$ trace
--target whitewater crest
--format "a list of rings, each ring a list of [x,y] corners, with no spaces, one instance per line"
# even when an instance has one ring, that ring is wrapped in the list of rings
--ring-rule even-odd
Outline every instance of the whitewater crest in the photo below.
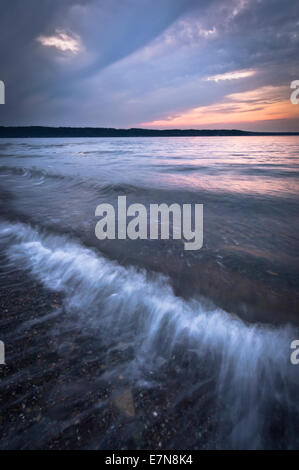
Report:
[[[291,326],[274,327],[257,324],[247,325],[237,317],[215,307],[210,307],[196,299],[185,300],[175,295],[169,280],[165,276],[151,274],[133,267],[124,267],[102,256],[100,252],[87,248],[77,241],[65,236],[47,232],[25,224],[2,222],[0,226],[0,236],[10,262],[30,271],[33,276],[48,288],[63,293],[65,310],[69,313],[71,321],[81,322],[85,330],[89,328],[92,334],[101,337],[109,349],[121,341],[132,346],[134,352],[133,359],[126,366],[136,381],[141,379],[148,368],[159,368],[158,358],[168,361],[178,351],[197,373],[196,377],[200,380],[201,369],[204,363],[213,380],[214,394],[222,415],[219,433],[223,435],[221,446],[239,448],[262,448],[271,447],[271,443],[267,441],[273,413],[279,408],[284,410],[284,415],[294,417],[286,425],[289,447],[297,448],[298,442],[293,427],[299,414],[298,403],[298,371],[290,362],[290,344],[297,334]],[[186,385],[188,380],[186,369]]]

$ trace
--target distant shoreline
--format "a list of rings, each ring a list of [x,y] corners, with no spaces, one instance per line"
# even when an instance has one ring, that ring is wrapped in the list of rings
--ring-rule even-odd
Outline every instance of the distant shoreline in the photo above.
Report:
[[[0,126],[0,138],[45,138],[86,137],[90,138],[103,137],[184,137],[207,136],[299,136],[299,132],[256,132],[237,130],[202,130],[190,129],[186,130],[176,129],[168,129],[161,130],[136,128],[126,129],[106,128],[84,127],[50,127],[38,126],[10,127]]]

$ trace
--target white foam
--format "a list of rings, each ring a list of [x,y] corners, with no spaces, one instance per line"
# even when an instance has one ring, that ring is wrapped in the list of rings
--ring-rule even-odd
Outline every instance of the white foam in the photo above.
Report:
[[[296,333],[291,326],[275,327],[260,325],[247,325],[237,317],[217,308],[207,309],[195,298],[188,301],[175,296],[167,278],[158,275],[149,277],[145,272],[139,272],[132,267],[126,268],[106,259],[99,253],[63,236],[44,234],[27,225],[16,223],[12,224],[0,224],[0,237],[9,237],[10,243],[7,253],[11,261],[29,269],[35,277],[47,287],[65,293],[65,307],[71,313],[77,313],[77,320],[96,334],[102,334],[108,344],[123,340],[133,342],[137,360],[145,363],[160,355],[168,359],[178,344],[183,345],[186,352],[192,351],[199,360],[203,359],[214,366],[217,373],[217,392],[219,399],[224,406],[223,415],[228,422],[232,422],[230,444],[235,447],[250,447],[257,448],[265,444],[261,438],[267,419],[267,409],[269,402],[274,400],[291,413],[299,413],[295,390],[299,383],[297,369],[290,364],[290,343]],[[198,367],[195,360],[194,368]]]

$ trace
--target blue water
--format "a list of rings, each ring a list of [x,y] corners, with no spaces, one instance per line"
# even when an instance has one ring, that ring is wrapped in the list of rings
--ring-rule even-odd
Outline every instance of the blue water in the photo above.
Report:
[[[4,289],[10,288],[5,275],[15,270],[47,289],[62,295],[62,306],[57,310],[49,310],[43,318],[23,319],[14,335],[19,338],[33,330],[38,322],[49,324],[46,335],[60,359],[48,364],[58,374],[41,393],[43,419],[37,424],[42,434],[38,445],[29,444],[36,432],[37,423],[19,421],[7,423],[2,448],[44,448],[59,436],[60,447],[67,447],[67,429],[74,436],[74,419],[79,424],[96,412],[98,419],[108,419],[106,430],[95,429],[76,443],[79,448],[149,447],[158,425],[161,436],[157,448],[194,448],[298,448],[298,390],[299,380],[298,367],[290,364],[290,342],[298,337],[298,255],[298,191],[299,137],[251,137],[54,139],[4,139],[0,140],[1,248],[4,259],[2,278]],[[186,252],[179,240],[98,240],[95,236],[95,207],[104,201],[116,205],[118,195],[126,195],[128,203],[198,203],[204,205],[204,245],[200,251]],[[29,387],[39,373],[34,360],[7,374],[0,387]],[[134,416],[122,418],[121,411],[107,418],[115,392],[128,389],[135,404]],[[76,405],[82,392],[93,395],[104,388],[108,390],[105,396],[94,400],[92,406]],[[69,396],[67,411],[54,417],[50,410],[65,393]],[[45,349],[42,339],[37,338],[33,351],[37,355]],[[92,371],[82,378],[78,371],[92,361]],[[13,326],[11,331],[2,329],[5,342],[13,341]],[[76,365],[75,369],[68,369],[64,350]],[[6,325],[7,312],[2,312],[0,324]],[[179,429],[174,433],[173,415]],[[147,397],[147,404],[143,404],[140,394]],[[120,424],[123,430],[115,437]]]

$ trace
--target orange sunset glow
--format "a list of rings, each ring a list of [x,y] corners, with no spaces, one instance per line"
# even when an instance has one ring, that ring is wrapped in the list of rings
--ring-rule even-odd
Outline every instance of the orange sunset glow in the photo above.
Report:
[[[142,123],[142,126],[157,128],[161,127],[166,128],[189,128],[207,126],[216,124],[221,125],[237,123],[250,123],[260,121],[266,121],[290,119],[299,119],[299,106],[293,106],[289,99],[290,91],[288,87],[282,87],[268,86],[249,91],[229,94],[219,103],[212,104],[207,106],[202,106],[187,110],[184,112],[171,115],[166,118]]]

